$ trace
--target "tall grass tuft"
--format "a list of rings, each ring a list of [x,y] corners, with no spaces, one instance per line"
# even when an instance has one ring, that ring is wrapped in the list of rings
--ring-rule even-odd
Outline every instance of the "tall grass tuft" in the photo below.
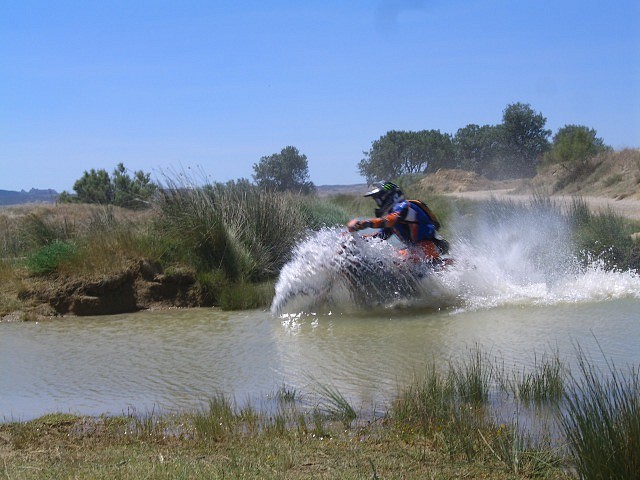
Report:
[[[395,421],[405,426],[414,425],[418,426],[422,434],[441,429],[447,424],[452,415],[454,395],[454,389],[449,376],[444,376],[437,371],[435,363],[431,363],[426,369],[424,376],[410,384],[395,401],[393,405],[393,412]]]
[[[344,225],[352,216],[340,201],[334,201],[333,198],[323,199],[313,196],[300,197],[300,208],[306,225],[313,230],[318,230],[324,227],[331,227],[337,225]],[[347,195],[342,197],[346,199]]]
[[[507,389],[513,393],[516,398],[525,402],[533,401],[537,403],[546,402],[559,402],[562,398],[565,388],[564,384],[565,382],[566,368],[564,364],[561,360],[558,351],[551,355],[543,355],[540,361],[536,355],[534,361],[534,365],[532,371],[515,371],[512,378],[507,383]]]
[[[632,366],[626,374],[608,362],[608,372],[602,372],[586,359],[584,352],[578,349],[578,363],[580,376],[571,375],[571,384],[566,395],[566,405],[560,419],[561,426],[578,473],[581,478],[632,479],[640,479],[640,378],[638,370]]]
[[[586,262],[596,259],[603,261],[610,268],[624,269],[631,268],[636,269],[640,268],[640,261],[633,241],[630,235],[633,230],[630,223],[625,218],[609,209],[603,212],[592,213],[584,201],[579,199],[574,201],[568,212],[568,216],[574,228],[574,234],[578,251]]]
[[[346,429],[357,417],[357,413],[348,401],[335,387],[318,383],[317,390],[321,397],[321,406],[329,415],[333,419],[341,421]]]
[[[167,257],[190,263],[198,271],[221,270],[230,281],[235,282],[242,280],[259,281],[275,276],[288,259],[293,246],[305,229],[305,223],[296,198],[288,195],[265,192],[249,184],[235,183],[225,185],[205,183],[201,186],[194,186],[194,182],[187,178],[167,179],[168,186],[162,190],[158,227],[176,247],[167,251]]]
[[[489,393],[493,371],[493,364],[487,359],[485,354],[478,345],[470,349],[468,358],[460,360],[457,365],[450,365],[450,371],[451,381],[457,394],[462,401],[480,404],[487,401]]]
[[[208,407],[203,412],[193,415],[192,420],[195,430],[200,439],[210,441],[218,441],[236,432],[236,428],[238,421],[238,417],[230,401],[222,394],[218,394],[209,400]]]

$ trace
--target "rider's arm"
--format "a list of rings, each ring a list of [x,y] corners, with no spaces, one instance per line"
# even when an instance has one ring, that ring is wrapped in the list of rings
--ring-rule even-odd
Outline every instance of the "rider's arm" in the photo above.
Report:
[[[400,217],[400,212],[393,212],[389,214],[379,218],[373,218],[365,220],[360,220],[356,219],[352,220],[347,224],[348,230],[352,232],[358,230],[369,228],[383,229],[392,228],[396,223]]]

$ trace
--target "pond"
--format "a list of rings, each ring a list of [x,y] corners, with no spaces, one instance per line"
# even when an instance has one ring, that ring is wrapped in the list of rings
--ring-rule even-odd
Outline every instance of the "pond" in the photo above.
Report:
[[[381,409],[431,360],[444,364],[465,356],[474,345],[512,366],[529,365],[544,352],[558,351],[563,359],[574,359],[576,344],[591,354],[596,363],[604,364],[605,357],[620,365],[640,363],[640,299],[624,298],[613,300],[548,306],[514,305],[475,311],[392,310],[353,314],[323,314],[282,318],[263,311],[227,313],[212,309],[171,310],[104,317],[73,318],[37,323],[0,323],[0,417],[3,421],[27,420],[53,411],[92,415],[195,409],[220,392],[242,404],[249,402],[259,404],[283,386],[302,395],[313,391],[319,384],[334,386],[359,410]]]

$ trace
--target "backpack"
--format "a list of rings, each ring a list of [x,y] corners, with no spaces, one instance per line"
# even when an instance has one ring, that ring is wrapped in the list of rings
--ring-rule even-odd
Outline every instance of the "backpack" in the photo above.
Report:
[[[429,208],[425,203],[419,200],[406,200],[409,202],[417,206],[422,209],[425,214],[426,214],[433,223],[436,231],[440,229],[441,225],[436,216]]]

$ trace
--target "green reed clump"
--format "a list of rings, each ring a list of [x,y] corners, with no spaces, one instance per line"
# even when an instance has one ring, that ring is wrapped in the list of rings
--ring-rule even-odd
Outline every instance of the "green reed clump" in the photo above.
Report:
[[[295,242],[306,228],[296,198],[281,194],[265,192],[249,184],[239,183],[192,186],[184,180],[169,180],[169,186],[161,191],[159,228],[177,247],[172,251],[177,260],[189,262],[198,271],[221,270],[229,280],[236,282],[241,280],[260,281],[275,276],[289,256]]]
[[[571,383],[566,394],[566,404],[561,414],[560,421],[575,468],[581,478],[632,479],[640,479],[640,378],[638,369],[632,367],[624,373],[612,364],[608,364],[608,372],[602,372],[586,359],[584,352],[579,350],[578,361],[579,375],[570,375]]]
[[[520,421],[520,399],[515,398],[516,412],[512,421],[505,421],[501,414],[498,418],[492,409],[498,405],[488,399],[490,390],[508,385],[499,378],[494,388],[492,381],[497,374],[494,363],[478,346],[470,348],[467,356],[459,361],[449,363],[447,371],[439,372],[434,362],[428,365],[424,375],[413,382],[400,393],[393,403],[390,417],[404,439],[421,437],[419,456],[426,461],[430,454],[428,446],[432,445],[445,451],[452,462],[462,459],[467,462],[487,461],[491,458],[498,460],[509,474],[543,476],[551,469],[558,467],[559,457],[548,436],[533,434]],[[495,396],[496,402],[505,397]]]
[[[519,417],[520,413],[517,405],[514,418],[510,423],[498,422],[489,423],[481,430],[477,431],[488,451],[504,465],[507,471],[515,475],[536,476],[544,476],[552,468],[556,468],[560,465],[561,459],[549,436],[540,434],[535,435],[522,428]]]
[[[315,230],[325,227],[330,227],[338,225],[344,225],[352,216],[343,205],[332,197],[321,199],[315,196],[305,196],[300,198],[300,207],[305,223],[310,229]]]
[[[264,308],[269,306],[274,296],[274,283],[268,281],[257,283],[252,283],[242,281],[235,283],[227,283],[223,285],[217,295],[217,303],[223,310],[234,310]]]
[[[208,403],[208,408],[199,413],[193,415],[191,420],[198,438],[207,441],[218,441],[237,432],[237,428],[239,423],[239,416],[232,404],[223,394],[218,394],[210,399]]]
[[[164,256],[164,263],[185,262],[193,266],[198,271],[211,271],[219,269],[230,279],[238,278],[242,268],[243,259],[237,245],[231,237],[221,217],[218,206],[208,191],[202,188],[191,188],[174,185],[162,190],[160,202],[160,217],[157,223],[159,233],[168,239],[168,243],[174,248],[167,249]]]
[[[455,391],[449,376],[445,376],[438,372],[434,362],[426,368],[424,376],[411,383],[399,396],[393,404],[393,417],[396,422],[406,427],[418,427],[419,431],[423,434],[436,430],[441,430],[448,422],[452,416],[452,411],[454,407]]]
[[[320,406],[329,414],[330,418],[341,421],[346,429],[357,417],[357,413],[348,401],[338,389],[332,386],[318,383],[317,386],[317,390],[321,397]]]
[[[566,368],[557,351],[551,355],[544,355],[539,360],[537,354],[534,359],[534,364],[532,370],[514,371],[512,378],[507,379],[503,388],[507,391],[513,393],[515,398],[526,402],[532,401],[537,403],[546,402],[556,402],[560,401],[565,389],[565,384]]]
[[[54,222],[47,219],[44,216],[31,213],[23,219],[20,233],[26,245],[33,247],[44,246],[57,241],[71,240],[74,236],[74,229],[72,224],[66,218],[61,222]]]
[[[469,356],[459,361],[457,365],[450,365],[450,370],[449,372],[453,386],[459,398],[465,402],[484,403],[488,398],[493,372],[493,364],[479,346],[476,346],[469,351]]]
[[[578,251],[587,262],[597,258],[611,268],[616,268],[624,270],[629,268],[636,269],[640,268],[640,246],[636,245],[630,236],[634,229],[630,221],[609,209],[603,212],[592,213],[584,201],[580,199],[573,201],[567,215],[574,228],[574,237]]]
[[[349,194],[335,194],[337,195],[332,195],[321,201],[339,206],[343,210],[344,210],[349,218],[371,216],[374,210],[375,206],[374,202],[370,199],[361,195]]]
[[[452,371],[460,367],[450,364],[449,371],[446,375],[439,372],[434,363],[428,365],[424,375],[408,386],[393,403],[392,416],[394,423],[404,437],[410,438],[416,435],[422,437],[420,456],[425,461],[428,455],[427,446],[431,441],[442,446],[452,460],[461,454],[467,461],[471,461],[477,456],[480,447],[479,432],[484,426],[484,408],[459,396],[455,379],[462,374]]]

